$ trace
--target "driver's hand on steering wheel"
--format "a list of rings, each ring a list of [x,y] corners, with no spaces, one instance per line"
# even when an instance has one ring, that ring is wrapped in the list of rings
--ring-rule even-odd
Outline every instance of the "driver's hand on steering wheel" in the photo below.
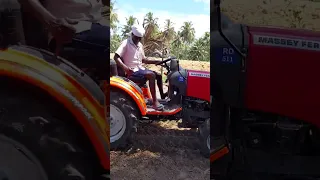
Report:
[[[54,21],[50,21],[48,24],[48,28],[50,32],[51,32],[55,39],[58,43],[67,43],[71,42],[73,37],[76,32],[76,30],[72,25],[76,24],[79,22],[70,19],[68,18],[60,18],[62,19],[57,19]]]
[[[158,60],[157,61],[155,64],[155,65],[159,65],[164,61]]]

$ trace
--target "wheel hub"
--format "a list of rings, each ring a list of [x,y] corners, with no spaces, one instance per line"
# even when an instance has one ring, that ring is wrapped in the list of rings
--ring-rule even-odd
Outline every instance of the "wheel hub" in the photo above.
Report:
[[[125,132],[126,128],[126,119],[123,113],[119,108],[114,105],[111,104],[110,107],[110,139],[111,143],[116,141],[122,137]]]
[[[114,121],[114,117],[113,119],[112,115],[110,115],[110,128],[114,128],[115,122]]]
[[[40,163],[34,155],[25,147],[21,144],[5,136],[1,135],[0,136],[0,180],[18,180],[22,179],[43,180],[48,180],[47,176],[43,168]]]

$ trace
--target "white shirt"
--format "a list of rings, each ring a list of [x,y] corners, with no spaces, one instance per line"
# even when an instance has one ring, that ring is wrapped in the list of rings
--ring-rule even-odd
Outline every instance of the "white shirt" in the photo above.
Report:
[[[138,45],[135,45],[131,37],[129,37],[129,38],[123,41],[118,49],[117,49],[115,53],[119,55],[123,61],[123,63],[135,72],[139,70],[140,69],[144,70],[145,69],[142,65],[142,59],[144,59],[146,58],[144,53],[143,46],[139,41]]]
[[[77,33],[89,30],[91,29],[92,23],[99,23],[105,19],[102,19],[101,10],[103,6],[102,1],[103,0],[45,0],[44,5],[47,10],[53,15],[58,18],[69,18],[80,22],[76,25],[72,25],[75,27]]]

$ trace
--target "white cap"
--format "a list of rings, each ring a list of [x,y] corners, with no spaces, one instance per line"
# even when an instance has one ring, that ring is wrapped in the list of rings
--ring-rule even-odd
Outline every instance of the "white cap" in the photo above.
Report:
[[[141,37],[143,37],[145,32],[144,28],[140,26],[134,26],[136,25],[132,26],[132,31],[131,31],[135,36],[143,38]]]

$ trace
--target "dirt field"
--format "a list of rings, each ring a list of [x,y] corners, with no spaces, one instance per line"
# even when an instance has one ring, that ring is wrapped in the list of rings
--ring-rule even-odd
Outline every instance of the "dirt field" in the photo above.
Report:
[[[177,128],[177,123],[171,121],[170,121],[141,125],[136,138],[137,145],[140,149],[135,153],[130,155],[123,152],[111,152],[111,179],[122,180],[183,180],[202,180],[209,179],[209,160],[202,157],[200,153],[197,149],[198,145],[198,141],[196,137],[196,132],[186,129]]]
[[[236,22],[248,24],[256,26],[269,26],[284,27],[304,29],[315,30],[320,31],[320,25],[319,21],[320,17],[320,0],[253,0],[223,0],[222,3],[222,11],[228,16],[232,18]],[[286,13],[282,12],[286,10]]]
[[[173,121],[163,121],[149,124],[141,124],[136,135],[136,139],[138,150],[134,154],[129,154],[119,151],[115,151],[111,152],[111,179],[120,180],[204,180],[209,179],[209,175],[210,169],[209,160],[203,157],[198,150],[198,141],[197,134],[194,130],[179,128],[177,122]],[[181,60],[180,62],[181,66],[188,69],[192,69],[209,71],[209,62],[201,62]],[[160,68],[153,65],[147,67],[160,72]],[[112,53],[110,57],[114,57]]]

